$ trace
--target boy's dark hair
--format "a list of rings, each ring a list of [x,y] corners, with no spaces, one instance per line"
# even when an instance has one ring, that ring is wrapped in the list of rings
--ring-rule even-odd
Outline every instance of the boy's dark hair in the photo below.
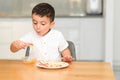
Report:
[[[32,10],[32,14],[34,14],[38,15],[42,17],[46,16],[50,18],[51,22],[54,21],[55,14],[55,10],[54,9],[50,4],[46,3],[40,3],[36,5]]]

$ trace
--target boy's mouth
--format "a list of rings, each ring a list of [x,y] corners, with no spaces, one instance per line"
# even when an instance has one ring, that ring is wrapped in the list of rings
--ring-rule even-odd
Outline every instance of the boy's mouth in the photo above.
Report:
[[[38,33],[40,33],[40,31],[35,31]]]
[[[36,31],[37,34],[40,34],[40,31]]]
[[[37,32],[37,34],[40,34],[40,32]]]

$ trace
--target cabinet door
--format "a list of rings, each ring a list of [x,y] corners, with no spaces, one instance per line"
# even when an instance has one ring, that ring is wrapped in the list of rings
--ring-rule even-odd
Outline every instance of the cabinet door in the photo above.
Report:
[[[104,58],[104,54],[105,56],[104,51],[104,25],[103,18],[90,18],[86,19],[81,19],[80,25],[81,23],[80,30],[80,49],[79,47],[80,51],[79,58],[81,60],[96,60],[100,61],[102,60],[103,62]]]

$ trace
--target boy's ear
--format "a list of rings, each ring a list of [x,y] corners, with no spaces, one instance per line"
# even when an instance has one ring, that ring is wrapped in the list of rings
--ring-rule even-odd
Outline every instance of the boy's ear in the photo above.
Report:
[[[53,28],[55,26],[55,22],[53,22],[55,21],[51,22],[51,27],[49,28]]]

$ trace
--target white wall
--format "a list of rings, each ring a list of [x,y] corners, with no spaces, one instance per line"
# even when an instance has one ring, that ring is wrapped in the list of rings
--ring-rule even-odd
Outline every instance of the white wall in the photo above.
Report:
[[[105,60],[103,61],[111,63],[112,66],[113,64],[113,46],[114,42],[113,41],[114,27],[113,28],[114,24],[114,19],[113,21],[114,15],[114,0],[105,0],[104,3],[104,20],[105,24],[104,22],[105,30]]]
[[[120,0],[114,0],[114,58],[113,56],[114,63],[115,65],[119,65],[120,67],[120,56],[119,58],[120,54],[120,8],[119,10],[120,6],[120,3],[119,5],[120,1]]]

